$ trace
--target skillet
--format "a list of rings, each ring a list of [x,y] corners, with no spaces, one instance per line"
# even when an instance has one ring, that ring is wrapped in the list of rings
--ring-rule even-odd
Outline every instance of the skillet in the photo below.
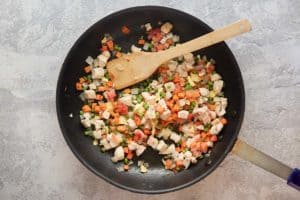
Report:
[[[188,169],[178,173],[174,173],[164,169],[161,163],[161,157],[149,148],[146,151],[139,159],[145,160],[150,165],[149,172],[145,174],[141,174],[135,165],[129,172],[118,172],[115,164],[111,162],[110,157],[113,153],[101,153],[99,147],[91,145],[91,139],[84,136],[80,122],[79,113],[82,103],[74,86],[79,77],[84,76],[82,68],[85,64],[85,59],[89,56],[96,57],[99,53],[101,39],[105,33],[110,33],[116,42],[122,47],[122,51],[129,51],[131,44],[132,46],[143,33],[139,26],[146,23],[157,24],[158,20],[163,22],[168,21],[174,25],[174,32],[180,36],[181,43],[212,31],[213,29],[200,20],[188,14],[181,11],[165,7],[155,6],[144,6],[140,7],[135,7],[119,11],[109,15],[94,24],[84,33],[80,37],[73,46],[69,52],[64,62],[58,78],[56,98],[56,105],[58,120],[64,137],[71,150],[80,161],[91,171],[108,182],[120,188],[134,192],[152,194],[169,192],[181,189],[191,185],[199,181],[211,173],[223,160],[233,147],[237,138],[243,119],[245,107],[245,98],[244,87],[241,73],[239,67],[235,58],[228,46],[222,42],[194,53],[213,58],[216,62],[216,71],[221,74],[226,85],[224,91],[225,96],[228,98],[228,105],[226,117],[230,123],[226,125],[220,134],[220,139],[212,149],[211,156],[203,159]],[[120,30],[123,25],[128,26],[132,32],[128,35],[124,35]],[[70,113],[74,114],[72,118],[69,117]]]

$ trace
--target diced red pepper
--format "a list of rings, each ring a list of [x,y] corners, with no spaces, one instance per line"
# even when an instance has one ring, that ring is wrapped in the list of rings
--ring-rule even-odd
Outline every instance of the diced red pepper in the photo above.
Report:
[[[116,96],[117,96],[115,90],[113,89],[111,89],[105,92],[104,93],[104,97],[109,101],[113,101]]]

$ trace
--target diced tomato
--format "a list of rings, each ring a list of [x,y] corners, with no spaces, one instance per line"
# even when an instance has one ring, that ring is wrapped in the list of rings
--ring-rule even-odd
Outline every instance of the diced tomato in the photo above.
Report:
[[[115,108],[115,112],[116,112],[122,115],[126,115],[128,112],[128,106],[123,103],[119,102],[118,101]]]
[[[190,112],[187,119],[190,120],[194,119],[193,118],[193,114],[191,113]]]
[[[158,28],[154,29],[153,29],[149,32],[148,37],[149,40],[152,40],[156,42],[160,41],[162,38],[163,37],[162,34],[161,30]]]

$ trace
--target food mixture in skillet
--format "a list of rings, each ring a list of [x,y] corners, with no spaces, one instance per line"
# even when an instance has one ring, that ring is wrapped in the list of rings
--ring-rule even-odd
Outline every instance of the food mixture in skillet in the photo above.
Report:
[[[84,103],[80,112],[81,122],[85,129],[84,134],[93,138],[93,145],[99,145],[103,152],[114,149],[114,154],[111,162],[123,162],[122,170],[130,170],[133,158],[141,156],[147,148],[151,148],[162,156],[162,163],[166,169],[177,171],[188,168],[191,163],[196,163],[208,153],[218,139],[218,135],[228,121],[223,117],[226,112],[227,100],[223,95],[222,89],[224,84],[221,77],[215,70],[215,63],[212,59],[208,60],[205,56],[195,56],[190,53],[169,61],[161,66],[152,77],[136,85],[119,91],[115,90],[106,68],[107,62],[113,58],[122,56],[121,47],[114,43],[113,38],[108,34],[101,40],[101,53],[96,58],[88,57],[86,61],[87,65],[84,69],[86,76],[80,77],[75,89],[82,92],[80,96]],[[130,47],[132,52],[145,51],[160,51],[176,45],[179,41],[179,37],[171,32],[174,25],[167,22],[154,29],[150,23],[141,26],[147,34]],[[142,161],[137,162],[141,172],[146,173],[148,165]],[[125,26],[120,29],[125,34],[130,34],[130,29]]]

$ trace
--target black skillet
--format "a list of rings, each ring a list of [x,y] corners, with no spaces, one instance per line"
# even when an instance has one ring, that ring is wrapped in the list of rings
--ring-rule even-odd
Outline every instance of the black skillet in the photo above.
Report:
[[[148,194],[171,192],[192,185],[210,174],[223,160],[233,147],[236,141],[243,119],[245,104],[245,96],[243,82],[240,70],[234,56],[228,47],[224,42],[220,43],[196,52],[209,58],[213,58],[217,64],[216,70],[221,74],[226,84],[224,92],[229,101],[226,118],[228,118],[229,124],[225,126],[220,135],[220,139],[212,150],[210,158],[205,158],[195,165],[191,166],[190,169],[177,173],[165,170],[161,163],[161,157],[151,150],[148,150],[139,158],[144,160],[150,164],[149,172],[142,175],[136,167],[127,172],[118,172],[115,165],[110,160],[111,153],[101,153],[98,146],[93,146],[91,139],[83,135],[83,129],[80,124],[79,113],[82,103],[74,86],[79,77],[83,76],[83,67],[88,56],[96,57],[99,53],[100,41],[105,33],[111,33],[117,44],[121,46],[123,51],[129,51],[130,46],[135,43],[143,32],[139,26],[148,22],[155,24],[159,21],[169,21],[174,24],[174,32],[180,36],[182,43],[204,34],[213,30],[201,20],[181,11],[169,8],[156,6],[145,6],[131,8],[116,12],[104,18],[96,23],[85,32],[81,36],[72,47],[63,64],[59,77],[57,86],[56,103],[58,119],[62,132],[67,143],[78,159],[91,171],[105,180],[114,185],[127,190],[140,193],[150,193]],[[252,149],[242,142],[238,142],[234,152],[248,158],[247,152]],[[127,25],[131,30],[131,35],[124,35],[121,31],[122,25]],[[293,171],[289,168],[284,170],[290,172]],[[280,177],[286,178],[286,173]],[[290,179],[291,184],[296,180]],[[258,164],[255,159],[251,161]],[[70,119],[70,113],[74,115]],[[269,167],[262,166],[264,169]]]

